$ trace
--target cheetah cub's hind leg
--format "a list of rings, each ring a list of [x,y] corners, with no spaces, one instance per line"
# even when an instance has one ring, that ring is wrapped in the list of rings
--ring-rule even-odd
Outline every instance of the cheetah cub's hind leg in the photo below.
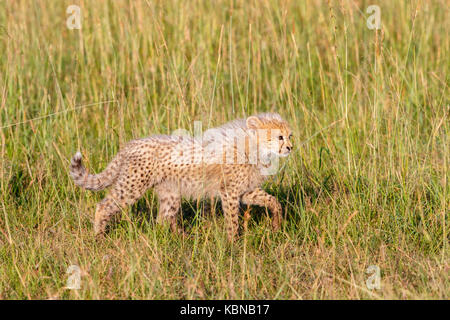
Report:
[[[136,202],[144,193],[148,188],[148,181],[138,180],[131,176],[130,175],[122,174],[115,183],[109,194],[102,200],[98,203],[95,215],[94,230],[96,236],[101,237],[105,233],[107,225],[113,217],[117,218],[117,216],[122,210]],[[130,180],[131,177],[131,184]]]
[[[118,202],[113,196],[109,195],[98,203],[95,214],[94,227],[94,232],[96,237],[101,238],[105,234],[108,223],[114,216],[120,212],[120,208],[117,202]]]
[[[159,201],[160,205],[157,220],[158,223],[162,225],[162,224],[169,223],[171,230],[175,233],[185,235],[184,231],[178,225],[177,220],[177,216],[181,206],[181,196],[177,191],[171,190],[169,186],[158,186],[155,190],[158,196]]]
[[[234,241],[238,234],[239,223],[238,219],[239,207],[239,199],[238,195],[230,192],[225,191],[221,192],[222,208],[224,213],[225,221],[227,232],[228,239],[230,242]]]

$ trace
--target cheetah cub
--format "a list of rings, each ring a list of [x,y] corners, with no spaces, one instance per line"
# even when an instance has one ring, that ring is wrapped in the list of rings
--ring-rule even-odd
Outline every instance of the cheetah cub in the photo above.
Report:
[[[263,113],[243,119],[235,120],[222,126],[205,131],[201,137],[184,135],[156,135],[128,142],[118,153],[108,165],[104,171],[98,174],[89,174],[83,165],[81,153],[77,152],[72,158],[70,172],[75,184],[86,189],[96,191],[110,187],[109,193],[97,205],[94,224],[94,231],[97,236],[103,235],[109,220],[127,206],[131,205],[141,197],[146,190],[153,187],[158,197],[160,206],[157,219],[159,223],[168,222],[172,231],[181,232],[177,224],[177,217],[182,197],[194,199],[220,197],[225,218],[228,238],[232,242],[238,231],[238,214],[240,203],[267,207],[272,213],[272,226],[275,231],[280,227],[282,216],[282,207],[275,197],[265,192],[260,186],[269,175],[276,173],[278,166],[278,159],[289,155],[292,149],[291,130],[287,122],[277,113]]]

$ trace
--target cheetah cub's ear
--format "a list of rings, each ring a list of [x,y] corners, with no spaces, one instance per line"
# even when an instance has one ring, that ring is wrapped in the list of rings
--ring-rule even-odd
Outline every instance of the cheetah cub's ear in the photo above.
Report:
[[[247,128],[252,129],[258,129],[262,124],[261,120],[257,117],[255,116],[251,116],[246,119],[246,124]]]

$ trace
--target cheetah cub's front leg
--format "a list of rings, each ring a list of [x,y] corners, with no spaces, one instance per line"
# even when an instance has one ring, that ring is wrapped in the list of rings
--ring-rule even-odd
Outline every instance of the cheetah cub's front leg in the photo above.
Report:
[[[274,230],[278,230],[280,227],[282,219],[282,209],[281,205],[275,197],[269,194],[260,188],[258,188],[250,192],[246,193],[242,196],[241,200],[243,204],[252,205],[256,205],[268,208],[272,213],[273,216],[272,221],[272,226]]]

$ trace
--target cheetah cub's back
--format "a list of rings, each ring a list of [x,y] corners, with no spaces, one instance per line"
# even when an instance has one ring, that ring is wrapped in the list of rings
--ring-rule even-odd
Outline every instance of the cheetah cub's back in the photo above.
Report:
[[[228,237],[232,241],[238,232],[238,212],[240,203],[267,207],[273,214],[272,225],[274,229],[278,229],[282,220],[280,203],[271,195],[262,190],[260,186],[269,175],[276,172],[279,158],[288,156],[292,150],[291,129],[278,113],[264,113],[232,121],[220,127],[207,130],[202,137],[193,137],[169,135],[156,135],[131,141],[124,146],[108,165],[104,171],[98,174],[89,174],[83,165],[81,153],[77,152],[72,158],[70,172],[75,184],[86,189],[96,191],[109,187],[109,193],[97,205],[94,224],[95,234],[99,236],[104,234],[109,221],[124,208],[134,203],[150,188],[154,188],[159,200],[160,206],[157,219],[159,223],[168,222],[172,230],[180,232],[177,222],[177,214],[180,208],[181,198],[221,197]]]

